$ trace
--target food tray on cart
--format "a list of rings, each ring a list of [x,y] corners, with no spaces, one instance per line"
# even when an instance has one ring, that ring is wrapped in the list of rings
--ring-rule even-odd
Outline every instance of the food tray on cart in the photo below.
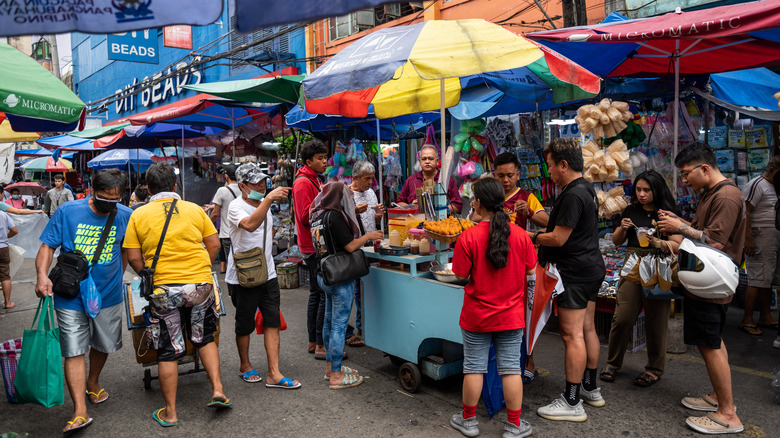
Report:
[[[410,247],[400,246],[394,246],[388,245],[387,247],[383,246],[379,246],[378,253],[382,255],[401,256],[408,255],[411,249]]]

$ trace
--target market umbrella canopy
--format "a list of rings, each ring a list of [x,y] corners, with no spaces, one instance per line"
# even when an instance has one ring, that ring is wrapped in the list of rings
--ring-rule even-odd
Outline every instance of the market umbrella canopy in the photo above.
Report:
[[[369,104],[373,104],[376,116],[381,119],[412,113],[435,110],[441,107],[441,79],[444,83],[444,107],[450,107],[459,103],[461,86],[460,78],[477,74],[526,67],[533,71],[546,70],[562,81],[576,86],[592,96],[599,91],[599,78],[559,56],[553,70],[540,47],[535,44],[495,24],[482,20],[475,20],[430,21],[413,25],[381,29],[356,41],[327,61],[303,81],[306,110],[312,113],[337,114],[353,117],[366,117]]]
[[[601,76],[638,76],[651,77],[674,73],[670,59],[677,58],[680,64],[680,74],[697,74],[730,71],[780,64],[780,0],[766,0],[756,2],[725,6],[686,12],[674,12],[648,18],[611,21],[590,26],[585,26],[530,33],[526,37],[540,42]]]
[[[132,116],[127,119],[132,125],[147,125],[152,123],[165,122],[171,124],[202,126],[208,126],[225,130],[238,126],[269,114],[277,110],[279,105],[268,106],[264,104],[244,104],[230,100],[206,99],[197,102],[169,108],[159,111],[154,111],[139,115]]]
[[[3,62],[0,66],[0,111],[5,113],[14,130],[18,132],[67,131],[83,128],[86,112],[84,103],[63,83],[33,59],[7,44],[0,43],[0,58]]]
[[[90,160],[87,164],[90,169],[99,170],[109,168],[115,168],[126,169],[131,165],[137,172],[143,172],[154,163],[152,160],[153,153],[144,149],[115,149],[106,151]]]
[[[35,182],[18,182],[20,183],[13,184],[6,186],[4,190],[9,192],[13,189],[18,189],[21,195],[37,196],[44,194],[48,191],[39,184]]]
[[[41,136],[36,132],[17,132],[12,129],[9,121],[4,119],[0,125],[0,143],[22,142],[26,142],[38,140]]]
[[[79,138],[68,134],[64,134],[58,136],[43,138],[36,141],[36,143],[46,149],[52,150],[56,149],[71,150],[75,151],[82,150],[95,150],[94,141],[90,139]]]
[[[238,101],[272,103],[287,103],[296,104],[300,97],[300,86],[305,75],[289,75],[283,76],[242,80],[225,81],[193,85],[183,85],[182,87],[202,93]]]
[[[70,161],[65,159],[59,159],[55,162],[54,157],[40,157],[31,160],[22,165],[22,170],[26,172],[67,172],[73,169]]]
[[[254,0],[236,0],[235,4],[236,10],[236,23],[238,31],[244,33],[251,32],[257,29],[279,24],[304,22],[315,19],[333,17],[345,15],[350,12],[362,9],[370,9],[384,3],[393,3],[393,0],[330,0],[326,1],[318,0],[264,0],[261,8]]]
[[[312,114],[307,112],[297,104],[284,116],[288,127],[314,132],[333,131],[342,131],[351,127],[359,127],[371,137],[376,138],[376,118],[373,113],[373,108],[370,108],[368,116],[364,118],[352,118],[339,115],[321,114]],[[437,121],[440,116],[438,112],[427,112],[405,115],[380,120],[380,135],[384,138],[393,138],[407,134],[413,131],[419,131],[421,136],[426,126]]]

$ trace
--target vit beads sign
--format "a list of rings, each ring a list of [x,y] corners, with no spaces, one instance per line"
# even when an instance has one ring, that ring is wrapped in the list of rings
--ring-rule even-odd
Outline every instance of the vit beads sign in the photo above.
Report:
[[[159,58],[158,53],[158,33],[157,29],[147,29],[147,30],[127,32],[107,35],[108,59],[123,61],[149,63],[158,63]]]

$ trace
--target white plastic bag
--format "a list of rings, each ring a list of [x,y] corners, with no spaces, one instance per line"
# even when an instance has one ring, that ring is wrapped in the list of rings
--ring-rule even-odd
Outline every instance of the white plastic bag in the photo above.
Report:
[[[10,275],[12,279],[15,274],[21,266],[23,262],[25,251],[24,249],[18,246],[9,243],[10,267]]]

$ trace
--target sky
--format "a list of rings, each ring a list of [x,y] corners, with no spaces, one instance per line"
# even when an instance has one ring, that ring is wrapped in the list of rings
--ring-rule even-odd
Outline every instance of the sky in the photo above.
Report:
[[[59,56],[61,76],[63,76],[66,72],[70,70],[71,66],[72,57],[71,48],[71,40],[70,33],[65,33],[63,34],[56,34],[56,39]]]

